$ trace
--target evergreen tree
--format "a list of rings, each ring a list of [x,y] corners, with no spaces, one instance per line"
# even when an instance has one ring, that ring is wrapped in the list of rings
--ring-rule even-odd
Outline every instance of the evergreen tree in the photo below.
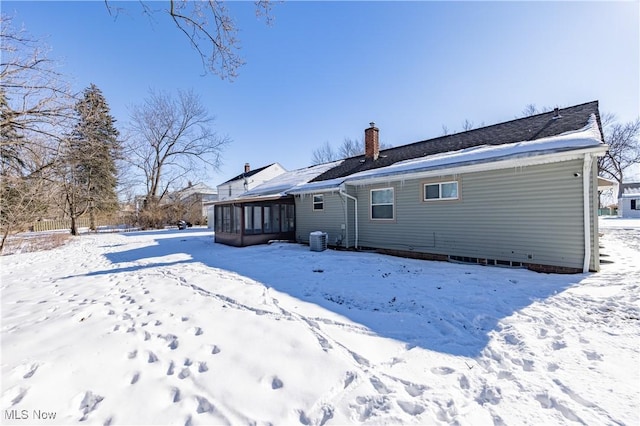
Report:
[[[115,126],[115,122],[105,98],[98,87],[92,83],[84,92],[82,97],[75,106],[77,121],[73,131],[67,141],[65,156],[62,168],[64,179],[66,209],[71,219],[71,234],[77,235],[76,219],[89,212],[91,220],[91,228],[95,230],[95,217],[98,212],[108,213],[116,211],[118,207],[116,190],[117,182],[117,171],[116,160],[120,154],[121,148],[118,131]]]

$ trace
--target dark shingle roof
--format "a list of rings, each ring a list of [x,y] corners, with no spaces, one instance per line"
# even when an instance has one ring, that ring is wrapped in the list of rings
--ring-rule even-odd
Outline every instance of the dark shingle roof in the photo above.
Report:
[[[250,177],[262,171],[275,164],[277,163],[273,163],[266,166],[256,169],[248,171],[250,172],[242,173],[222,183],[221,185],[241,179]]]
[[[524,141],[529,141],[561,134],[567,132],[581,129],[587,125],[591,115],[595,115],[600,131],[602,128],[598,108],[598,100],[588,103],[559,109],[559,118],[555,117],[556,113],[552,111],[497,124],[468,131],[417,142],[380,151],[380,155],[377,160],[365,159],[364,155],[347,158],[339,165],[329,170],[316,178],[312,182],[321,181],[344,177],[363,171],[389,166],[397,162],[445,152],[449,152],[482,145],[499,145]]]

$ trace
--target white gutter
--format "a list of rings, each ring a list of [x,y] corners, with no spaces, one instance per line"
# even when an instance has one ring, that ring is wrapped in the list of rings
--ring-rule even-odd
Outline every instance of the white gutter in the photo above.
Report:
[[[591,254],[591,227],[590,220],[591,216],[589,191],[590,187],[591,169],[593,158],[590,153],[586,153],[584,157],[583,170],[582,177],[583,175],[583,208],[584,230],[584,250],[583,273],[588,273],[589,269]]]
[[[338,193],[349,199],[353,200],[355,204],[355,210],[354,214],[355,224],[355,248],[358,249],[358,202],[357,198],[352,196],[345,192],[341,186]],[[348,216],[346,219],[345,227],[347,228],[346,231],[348,230]],[[348,232],[347,232],[346,238],[347,238],[347,246],[348,244]],[[345,209],[346,211],[349,209]]]
[[[562,152],[556,152],[545,154],[522,156],[473,162],[461,165],[456,163],[439,165],[422,169],[418,166],[413,169],[400,169],[397,163],[386,168],[374,169],[370,171],[362,172],[344,178],[346,185],[363,185],[407,179],[407,175],[411,179],[419,179],[437,176],[477,172],[509,168],[520,167],[572,160],[582,158],[590,153],[597,156],[606,154],[607,145],[602,144],[597,146]]]

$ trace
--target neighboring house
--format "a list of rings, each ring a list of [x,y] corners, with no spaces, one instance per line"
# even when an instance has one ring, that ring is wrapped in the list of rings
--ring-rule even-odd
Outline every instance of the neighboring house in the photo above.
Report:
[[[274,163],[251,171],[249,162],[244,165],[244,172],[217,186],[218,200],[226,200],[235,198],[248,191],[272,179],[286,171],[280,164]]]
[[[214,210],[215,229],[215,242],[236,246],[245,246],[265,243],[271,240],[295,240],[295,212],[294,197],[286,193],[297,186],[306,183],[339,164],[341,162],[333,162],[283,173],[233,199],[222,200],[211,204],[210,211]]]
[[[618,216],[625,218],[640,218],[640,181],[635,183],[623,183],[622,186],[621,197],[618,201]]]
[[[186,187],[171,193],[162,200],[166,203],[172,203],[175,210],[172,214],[175,218],[185,220],[196,225],[205,224],[207,220],[207,210],[206,203],[217,200],[217,190],[210,187],[203,183],[192,184],[190,181]]]
[[[422,258],[519,267],[551,272],[580,272],[599,269],[597,158],[608,150],[603,141],[598,102],[595,101],[494,125],[379,151],[379,130],[373,123],[365,131],[365,154],[345,159],[310,181],[283,191],[281,201],[293,196],[295,207],[295,240],[308,244],[311,231],[327,232],[329,245],[347,248],[369,248],[390,254]],[[236,212],[240,228],[245,227],[241,210]]]

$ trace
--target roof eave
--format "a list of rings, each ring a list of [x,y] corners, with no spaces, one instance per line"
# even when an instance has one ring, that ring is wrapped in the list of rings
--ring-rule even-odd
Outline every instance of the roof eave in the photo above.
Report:
[[[383,173],[372,177],[346,177],[344,183],[347,185],[364,185],[408,179],[408,178],[415,179],[446,175],[452,175],[509,168],[535,165],[566,161],[581,158],[586,154],[601,156],[606,153],[607,146],[602,144],[597,146],[569,151],[565,151],[523,156],[521,155],[512,155],[497,159],[493,158],[492,159],[472,161],[465,163],[460,163],[452,165],[443,165],[413,169],[415,170]]]

